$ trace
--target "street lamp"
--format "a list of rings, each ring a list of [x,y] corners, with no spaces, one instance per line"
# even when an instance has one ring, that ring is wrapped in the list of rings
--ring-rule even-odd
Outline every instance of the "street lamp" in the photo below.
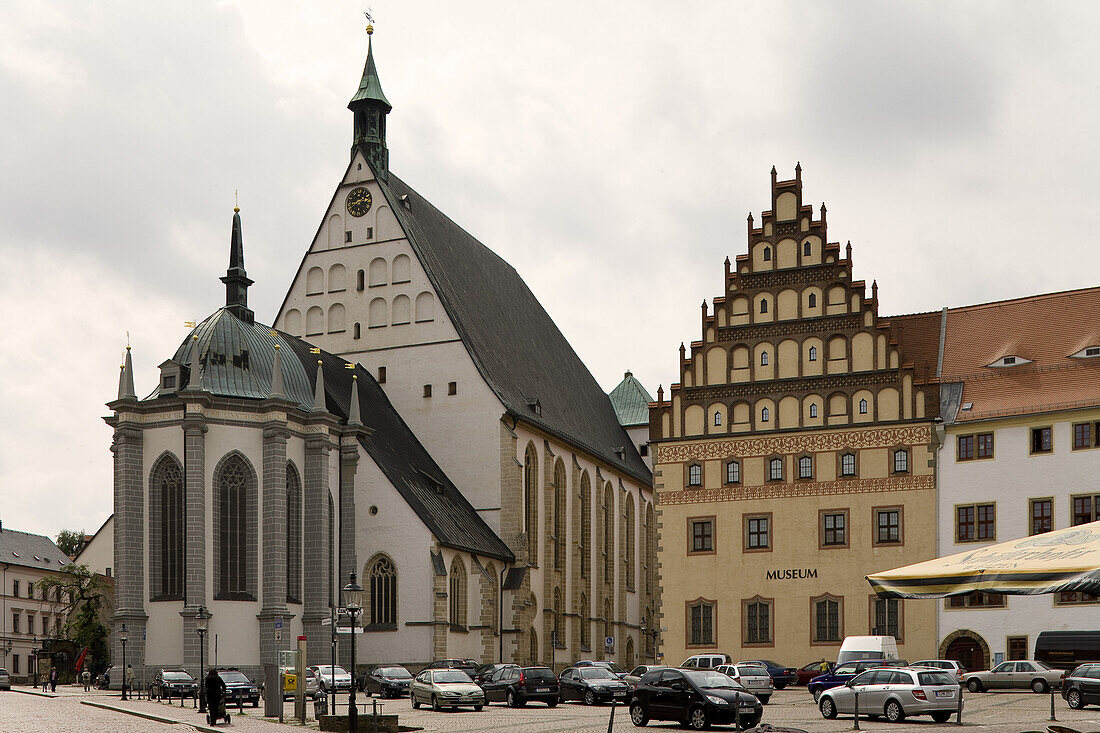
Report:
[[[127,700],[126,656],[126,643],[128,639],[127,627],[124,622],[120,629],[119,639],[122,645],[122,665],[121,669],[122,683],[122,689],[121,700]]]
[[[34,635],[33,642],[33,646],[31,650],[31,657],[34,662],[34,669],[32,673],[32,686],[37,687],[38,664],[39,638]]]
[[[204,677],[204,666],[205,662],[204,651],[205,650],[204,641],[205,635],[208,629],[208,622],[212,615],[204,606],[200,606],[195,615],[196,630],[199,636],[200,642],[200,666],[198,678],[199,690],[199,712],[202,713],[206,712],[206,703]]]
[[[355,653],[355,643],[356,619],[361,614],[364,594],[364,590],[356,581],[356,572],[350,572],[350,581],[342,590],[345,609],[351,621],[351,671],[352,683],[350,687],[349,704],[349,725],[348,729],[350,733],[357,733],[357,712],[355,698],[356,689],[355,670],[356,666]],[[335,676],[332,680],[335,684]]]

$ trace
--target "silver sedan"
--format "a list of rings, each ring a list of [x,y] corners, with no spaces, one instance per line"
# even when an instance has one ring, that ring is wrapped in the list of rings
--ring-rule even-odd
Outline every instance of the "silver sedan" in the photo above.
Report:
[[[1049,689],[1060,687],[1065,671],[1052,668],[1042,662],[1030,660],[1006,661],[992,669],[962,674],[961,681],[971,692],[979,692],[989,689],[1005,688],[1030,689],[1037,693],[1046,693]]]
[[[471,677],[463,671],[454,669],[433,669],[423,671],[413,679],[409,689],[411,704],[414,709],[419,708],[421,704],[430,704],[437,711],[445,707],[472,706],[475,711],[481,711],[485,703],[485,694],[481,687],[474,683]]]
[[[889,722],[899,722],[912,715],[930,715],[936,723],[946,722],[952,713],[957,711],[961,697],[961,689],[952,674],[941,670],[917,669],[879,668],[865,671],[841,686],[825,690],[819,698],[819,709],[824,718],[831,719],[840,714],[854,714],[858,695],[858,704],[861,714],[872,716],[884,715]]]

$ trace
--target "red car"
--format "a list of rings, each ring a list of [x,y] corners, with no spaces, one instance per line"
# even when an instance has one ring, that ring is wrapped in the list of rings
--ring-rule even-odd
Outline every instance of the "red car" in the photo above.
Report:
[[[809,680],[817,676],[831,671],[833,664],[824,660],[820,660],[814,662],[808,663],[797,670],[797,678],[796,685],[804,686],[808,684]]]

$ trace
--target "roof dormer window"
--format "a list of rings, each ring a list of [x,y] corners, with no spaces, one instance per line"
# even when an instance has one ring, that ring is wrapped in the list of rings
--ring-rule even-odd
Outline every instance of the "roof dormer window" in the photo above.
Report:
[[[1072,358],[1095,358],[1100,357],[1100,346],[1089,346],[1069,356]]]
[[[995,368],[1016,366],[1031,363],[1031,360],[1022,357],[1017,355],[1008,355],[1002,357],[987,365],[987,366]]]

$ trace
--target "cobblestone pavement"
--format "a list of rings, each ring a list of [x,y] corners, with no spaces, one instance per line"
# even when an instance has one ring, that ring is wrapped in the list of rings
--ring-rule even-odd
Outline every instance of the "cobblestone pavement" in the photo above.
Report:
[[[0,733],[173,733],[192,730],[210,730],[188,699],[184,707],[146,700],[120,701],[118,693],[85,692],[79,687],[59,688],[56,697],[0,692]],[[570,702],[551,709],[538,703],[514,710],[495,703],[479,713],[468,709],[437,713],[426,709],[412,710],[408,699],[379,701],[385,713],[399,713],[402,725],[418,726],[427,731],[485,733],[605,733],[611,709],[607,706],[588,707]],[[1024,731],[1045,731],[1049,724],[1049,696],[1016,691],[965,695],[964,727],[952,722],[940,725],[925,717],[907,719],[904,723],[892,725],[881,720],[859,722],[862,729],[874,733],[950,733],[963,727],[974,733],[1020,733]],[[810,733],[841,733],[852,729],[852,717],[824,721],[804,688],[777,691],[764,712],[764,723],[799,728]],[[1100,733],[1100,707],[1073,712],[1057,694],[1054,698],[1058,724],[1087,733]],[[282,728],[276,720],[262,718],[262,709],[246,707],[243,715],[233,712],[231,726],[218,725],[215,731],[236,730],[245,733],[278,733]],[[625,707],[615,709],[614,732],[636,731]],[[678,730],[678,724],[655,722],[646,727],[655,730]],[[163,718],[172,722],[162,722],[127,714],[123,710]],[[312,703],[308,704],[308,727],[316,730]],[[370,732],[369,715],[360,719],[363,733]],[[294,705],[288,701],[284,710],[289,722]],[[81,701],[111,706],[109,710],[87,705]],[[368,712],[372,700],[366,699]]]

